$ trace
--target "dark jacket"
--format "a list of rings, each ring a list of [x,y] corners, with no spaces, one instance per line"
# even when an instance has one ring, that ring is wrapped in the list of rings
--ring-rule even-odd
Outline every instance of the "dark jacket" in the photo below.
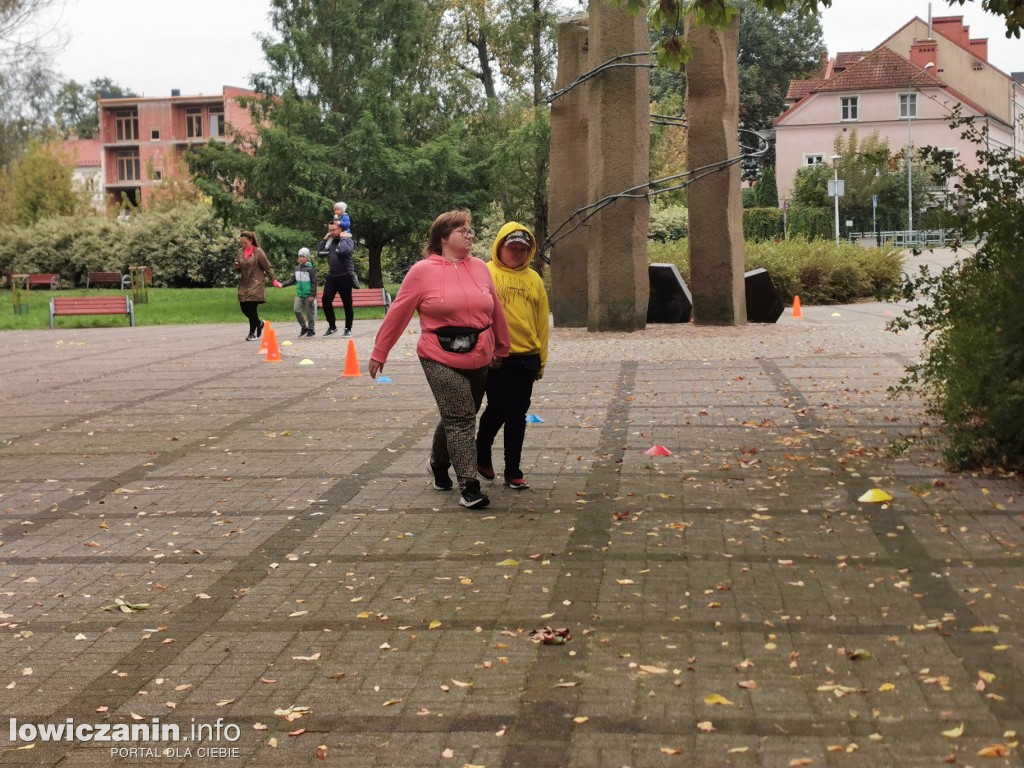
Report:
[[[319,243],[318,250],[318,255],[326,257],[328,261],[328,276],[332,278],[339,278],[351,274],[356,274],[352,256],[355,246],[354,240],[350,237],[342,238],[326,238]]]

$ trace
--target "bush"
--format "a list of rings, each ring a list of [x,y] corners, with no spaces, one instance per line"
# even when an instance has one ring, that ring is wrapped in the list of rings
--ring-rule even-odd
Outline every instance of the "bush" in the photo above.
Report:
[[[102,216],[50,218],[27,227],[6,227],[0,230],[0,273],[58,273],[66,285],[84,285],[88,271],[126,271],[133,265],[153,266],[155,285],[171,287],[211,287],[233,285],[236,281],[233,259],[237,249],[237,232],[226,227],[206,205],[178,207],[164,212],[137,212],[125,221],[110,221]],[[293,258],[282,252],[267,252],[276,270],[288,269]]]
[[[828,239],[834,239],[834,212],[827,208],[795,206],[790,206],[788,213],[788,236],[793,238],[801,237],[810,240],[817,238]]]
[[[743,231],[745,240],[757,242],[766,240],[770,240],[783,237],[783,212],[777,208],[762,208],[748,208],[743,210]]]
[[[648,235],[649,239],[661,242],[677,241],[688,236],[688,211],[686,207],[673,205],[660,208],[651,208]]]
[[[988,150],[985,132],[974,127],[972,120],[954,117],[952,128],[967,126],[964,134],[977,144],[975,171],[958,161],[944,161],[934,149],[932,158],[947,176],[957,178],[956,189],[966,203],[954,221],[966,239],[982,238],[977,253],[933,274],[923,267],[919,275],[906,277],[899,296],[912,304],[891,326],[895,331],[917,326],[927,339],[921,362],[909,367],[896,392],[924,396],[929,412],[943,419],[944,457],[954,468],[995,467],[1014,469],[1024,468],[1024,304],[1020,300],[1020,286],[1024,284],[1024,266],[1020,243],[1024,241],[1024,161],[1007,150]]]
[[[865,249],[847,242],[837,245],[832,241],[795,239],[777,242],[746,243],[746,270],[764,268],[768,270],[776,287],[789,302],[797,294],[805,304],[835,304],[886,296],[901,282],[902,257],[897,250],[890,248]],[[685,278],[689,281],[688,240],[669,243],[648,243],[649,262],[673,262]]]

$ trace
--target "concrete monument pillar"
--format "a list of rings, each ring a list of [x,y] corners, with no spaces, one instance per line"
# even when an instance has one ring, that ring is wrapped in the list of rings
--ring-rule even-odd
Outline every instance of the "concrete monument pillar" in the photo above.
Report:
[[[587,85],[583,83],[553,101],[550,116],[551,126],[549,188],[549,223],[556,227],[566,221],[573,213],[586,205],[588,191],[587,154],[588,142]],[[551,303],[554,325],[558,327],[582,327],[587,325],[588,279],[588,226],[584,225],[572,234],[558,241],[551,249]],[[570,84],[588,69],[588,24],[586,16],[559,24],[558,32],[558,61],[555,91]]]
[[[621,67],[605,70],[589,81],[588,152],[588,203],[636,187],[643,193],[649,180],[649,69],[642,67]],[[645,328],[649,289],[647,262],[648,200],[619,199],[598,213],[589,221],[589,293],[587,325],[590,331],[633,331]],[[623,4],[614,6],[607,0],[589,0],[589,68],[594,68],[619,55],[649,50],[646,7],[634,14]],[[649,58],[644,56],[625,60],[633,63],[649,63]]]
[[[736,163],[696,180],[688,187],[687,202],[691,214],[689,228],[690,286],[696,323],[712,325],[738,325],[746,323],[744,272],[744,251],[740,165]],[[693,53],[686,66],[687,83],[686,106],[689,128],[687,136],[688,168],[694,171],[739,155],[739,96],[737,64],[740,20],[738,14],[726,30],[695,25],[690,16],[685,19],[685,37]]]

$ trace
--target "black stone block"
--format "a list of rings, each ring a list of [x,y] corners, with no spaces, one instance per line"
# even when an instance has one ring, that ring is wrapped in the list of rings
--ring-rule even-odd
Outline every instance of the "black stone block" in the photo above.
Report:
[[[747,318],[748,322],[767,323],[775,323],[782,316],[785,306],[779,293],[775,287],[770,275],[766,269],[761,268],[745,272],[745,287]]]
[[[670,263],[649,263],[649,274],[650,296],[647,314],[647,323],[688,323],[692,313],[692,297],[676,266]]]

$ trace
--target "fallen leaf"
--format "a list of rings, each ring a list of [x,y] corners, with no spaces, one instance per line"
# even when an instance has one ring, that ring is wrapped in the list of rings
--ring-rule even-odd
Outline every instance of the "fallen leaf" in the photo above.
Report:
[[[297,737],[301,735],[306,732],[306,728],[301,728],[286,734],[290,737]]]
[[[682,754],[683,750],[681,748],[661,747],[660,752],[667,755],[677,755]]]
[[[999,632],[999,627],[994,625],[984,625],[980,626],[977,626],[970,628],[970,632],[975,633],[991,633],[995,634]]]
[[[890,682],[886,682],[881,685],[878,689],[879,692],[890,692],[895,690],[896,686]]]
[[[987,746],[978,751],[977,754],[982,757],[990,758],[1003,757],[1009,755],[1009,747],[1005,744],[1000,743]]]
[[[519,564],[519,561],[509,558],[496,563],[497,566],[509,567],[510,566],[515,566]]]
[[[452,683],[459,687],[466,688],[474,686],[472,682],[465,682],[454,679],[452,679]]]
[[[734,703],[718,693],[713,693],[704,697],[704,702],[712,705],[733,706]]]
[[[958,727],[942,732],[942,735],[948,738],[953,739],[958,738],[964,734],[964,725],[962,722]]]
[[[442,622],[438,620],[434,620],[429,623],[428,629],[432,630],[438,628],[442,626]]]
[[[573,718],[573,722],[577,724],[583,724],[589,721],[590,718],[587,716],[577,716]]]
[[[808,766],[813,764],[813,758],[795,758],[789,762],[790,768],[800,768],[804,766]]]
[[[320,651],[310,656],[293,656],[291,659],[301,661],[319,661],[322,655]]]
[[[327,759],[328,749],[327,745],[320,745],[316,748],[316,752],[315,754],[317,759],[322,761]]]
[[[710,733],[716,730],[711,721],[706,720],[697,723],[697,729],[702,732],[706,733]]]
[[[387,707],[395,705],[401,703],[403,699],[389,699],[382,704],[383,707]]]
[[[268,746],[273,749],[276,749],[278,745],[277,739],[275,737],[271,737],[268,742]]]
[[[444,749],[441,753],[441,757],[445,759],[450,759],[454,757],[454,751],[449,747]]]
[[[665,668],[655,666],[645,665],[640,665],[639,669],[644,672],[651,674],[655,674],[659,675],[668,673],[668,670]]]
[[[745,680],[743,681],[738,681],[737,683],[738,687],[743,689],[752,690],[757,689],[758,686],[755,680]]]
[[[749,751],[749,747],[735,747],[727,750],[727,754],[740,754],[745,753]]]

